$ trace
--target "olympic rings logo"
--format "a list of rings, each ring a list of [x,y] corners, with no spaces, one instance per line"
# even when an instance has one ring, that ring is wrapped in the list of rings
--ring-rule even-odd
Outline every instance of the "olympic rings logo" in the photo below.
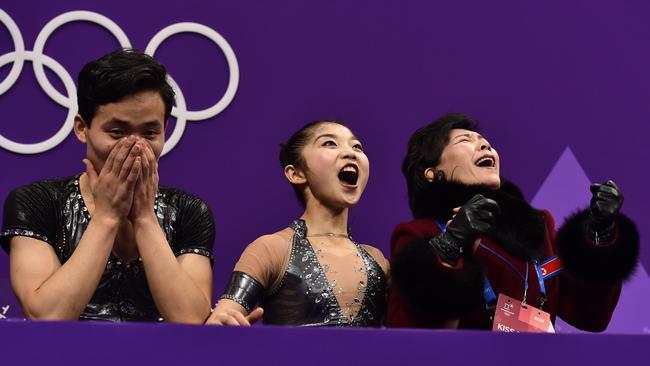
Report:
[[[51,137],[38,143],[26,144],[13,141],[0,134],[0,147],[19,154],[38,154],[53,148],[63,141],[72,131],[77,110],[76,99],[76,87],[70,75],[60,63],[43,53],[47,39],[57,28],[67,23],[77,21],[88,21],[104,27],[117,39],[121,47],[131,47],[131,43],[122,29],[110,19],[100,14],[89,11],[73,11],[64,13],[50,20],[43,28],[37,37],[32,51],[25,50],[24,42],[18,26],[7,13],[0,9],[0,22],[8,29],[16,50],[0,56],[0,67],[13,62],[11,70],[5,79],[0,82],[0,96],[14,85],[20,74],[25,61],[31,61],[38,83],[48,96],[58,104],[68,109],[68,114],[61,128]],[[196,33],[206,37],[216,44],[224,54],[229,68],[229,79],[227,89],[219,101],[210,107],[199,111],[188,111],[182,91],[172,77],[168,76],[169,81],[176,93],[175,105],[170,114],[176,118],[175,126],[163,149],[163,155],[173,149],[179,141],[188,121],[198,121],[212,118],[224,110],[233,100],[239,84],[239,66],[233,50],[226,40],[214,30],[204,25],[190,22],[183,22],[170,25],[161,30],[150,40],[144,52],[153,56],[160,44],[173,35],[186,32]],[[63,83],[67,97],[55,89],[46,77],[44,65],[54,72]]]

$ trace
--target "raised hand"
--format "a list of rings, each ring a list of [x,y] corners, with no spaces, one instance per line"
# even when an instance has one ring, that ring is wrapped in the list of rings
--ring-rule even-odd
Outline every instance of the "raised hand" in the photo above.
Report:
[[[93,216],[103,216],[118,220],[127,216],[131,209],[135,184],[141,173],[141,165],[140,148],[135,145],[136,137],[128,137],[120,140],[113,148],[99,174],[88,159],[82,160],[86,166],[86,172],[93,197],[95,208]]]
[[[597,244],[610,242],[614,234],[615,228],[614,221],[620,210],[624,200],[623,196],[619,188],[612,180],[608,180],[605,184],[593,184],[589,187],[592,193],[592,197],[590,205],[589,216],[587,220],[587,229],[592,241]]]
[[[450,235],[465,247],[473,245],[474,241],[482,234],[489,232],[496,220],[496,216],[500,214],[500,208],[496,201],[485,197],[483,195],[477,194],[461,207],[447,226],[446,232]]]
[[[454,210],[454,216],[447,224],[446,231],[432,238],[429,242],[437,252],[443,262],[454,265],[465,251],[475,249],[475,242],[481,234],[489,232],[496,222],[496,218],[500,213],[500,208],[496,201],[477,194],[461,207]]]
[[[135,145],[139,147],[142,166],[141,173],[135,185],[133,201],[133,205],[129,214],[129,219],[133,222],[143,219],[151,219],[156,220],[154,209],[154,204],[159,182],[158,169],[158,164],[157,159],[149,143],[143,139],[139,139]]]
[[[590,223],[595,230],[602,230],[611,226],[619,212],[623,203],[624,198],[619,188],[612,180],[608,180],[605,184],[593,184],[589,187],[592,193],[592,197],[590,205]]]

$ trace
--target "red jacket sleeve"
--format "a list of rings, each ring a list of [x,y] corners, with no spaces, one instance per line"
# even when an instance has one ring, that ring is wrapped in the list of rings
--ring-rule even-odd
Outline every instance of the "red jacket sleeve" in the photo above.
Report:
[[[453,268],[443,264],[434,248],[429,244],[429,240],[441,232],[432,220],[421,219],[398,225],[394,231],[391,241],[392,260],[391,265],[392,281],[387,322],[388,326],[403,326],[406,318],[420,326],[433,327],[443,327],[446,322],[460,317],[482,300],[482,274],[479,263],[471,256],[461,259]]]
[[[588,213],[585,209],[568,218],[556,235],[553,220],[549,213],[545,212],[549,226],[549,234],[563,265],[563,271],[560,275],[559,288],[559,304],[558,315],[569,324],[586,331],[598,332],[606,330],[619,298],[623,281],[630,276],[636,264],[638,255],[638,234],[632,221],[621,215],[616,222],[616,234],[611,243],[595,245],[586,234],[585,224]]]

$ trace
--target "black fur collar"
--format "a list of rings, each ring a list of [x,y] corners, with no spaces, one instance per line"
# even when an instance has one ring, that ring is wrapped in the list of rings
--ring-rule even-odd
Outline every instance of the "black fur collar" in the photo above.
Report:
[[[513,184],[502,179],[502,186],[498,189],[493,189],[486,186],[474,185],[464,185],[459,183],[443,182],[432,183],[429,188],[422,197],[425,203],[416,218],[431,218],[445,224],[452,216],[452,209],[461,206],[476,194],[481,194],[496,201],[501,209],[501,214],[498,218],[494,230],[488,234],[494,241],[510,254],[524,260],[539,259],[542,254],[545,231],[545,224],[543,214],[529,205],[520,190]]]

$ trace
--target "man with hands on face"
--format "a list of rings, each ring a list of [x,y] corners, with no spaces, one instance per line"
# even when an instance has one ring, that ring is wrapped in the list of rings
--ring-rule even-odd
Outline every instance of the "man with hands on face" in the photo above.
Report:
[[[391,237],[392,276],[387,319],[387,326],[442,328],[492,329],[498,295],[504,295],[547,312],[552,324],[558,316],[579,329],[595,332],[606,329],[619,297],[622,282],[629,277],[636,265],[639,251],[639,237],[634,223],[620,212],[623,201],[623,194],[612,180],[591,186],[592,197],[589,208],[575,212],[556,232],[554,220],[549,211],[532,208],[517,187],[500,176],[500,155],[477,130],[473,121],[462,114],[449,114],[417,130],[411,137],[402,170],[407,180],[410,206],[415,220],[397,225]]]
[[[158,162],[164,143],[164,134],[175,94],[167,81],[165,68],[151,57],[135,50],[118,50],[86,65],[79,74],[78,100],[79,112],[75,119],[75,135],[87,147],[86,172],[74,177],[38,181],[13,190],[5,201],[3,229],[0,233],[0,245],[10,253],[10,270],[12,286],[28,318],[58,320],[86,319],[120,321],[132,320],[201,323],[210,315],[212,249],[214,238],[214,221],[209,208],[202,200],[178,189],[159,187]]]

